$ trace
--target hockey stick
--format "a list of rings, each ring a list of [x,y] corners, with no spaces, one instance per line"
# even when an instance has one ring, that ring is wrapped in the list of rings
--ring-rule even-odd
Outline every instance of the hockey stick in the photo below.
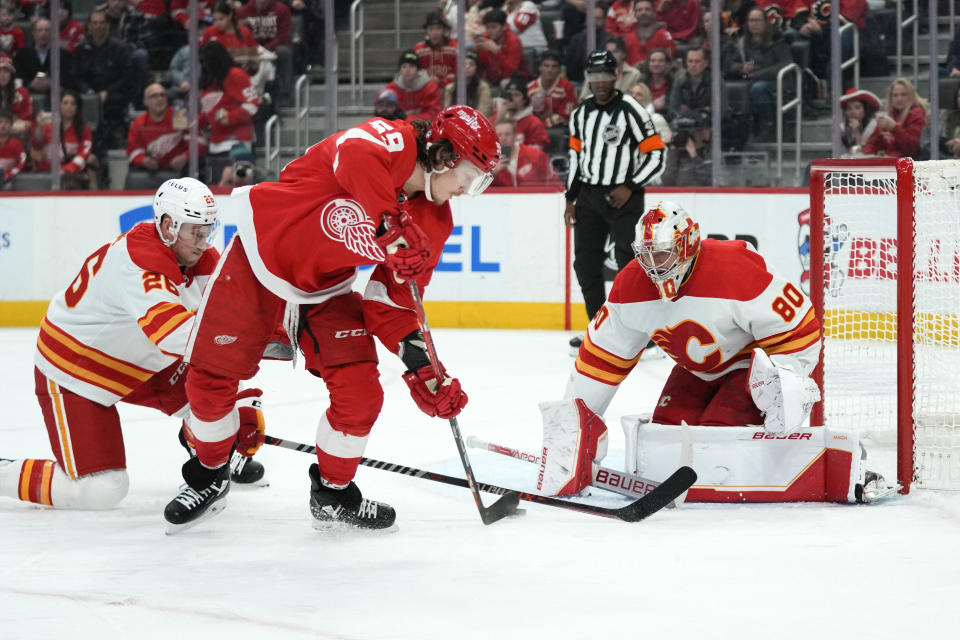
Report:
[[[516,495],[518,499],[549,506],[632,522],[643,520],[666,506],[693,484],[696,480],[696,473],[689,467],[681,467],[656,488],[646,495],[620,508],[610,508],[581,503],[525,492],[520,492],[495,485],[477,482],[472,487],[468,480],[393,463],[362,457],[359,463],[364,466],[441,483],[505,496]],[[264,435],[264,443],[311,454],[316,454],[316,447],[268,435]]]
[[[519,495],[514,491],[506,491],[501,498],[488,507],[484,506],[479,492],[474,474],[468,458],[462,435],[456,417],[450,417],[449,422],[470,490],[471,490],[483,523],[488,525],[516,511],[519,501]],[[436,378],[438,385],[442,385],[444,378],[432,339],[417,283],[410,279],[408,286],[414,302],[414,307],[424,339],[428,357]]]
[[[657,487],[660,483],[635,475],[600,466],[595,464],[590,485],[629,497],[642,497]],[[498,444],[485,441],[471,435],[467,437],[466,442],[469,447],[489,451],[535,464],[539,464],[541,459],[535,454],[522,451]]]

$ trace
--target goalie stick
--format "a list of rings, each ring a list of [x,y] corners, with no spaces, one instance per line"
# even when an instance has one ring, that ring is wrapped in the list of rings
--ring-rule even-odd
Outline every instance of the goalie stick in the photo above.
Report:
[[[484,525],[488,525],[516,511],[519,501],[519,495],[514,491],[505,491],[499,499],[488,507],[483,504],[472,468],[468,458],[462,435],[456,417],[450,417],[449,422],[452,433],[465,474],[468,485],[472,493],[482,521]],[[414,302],[414,307],[424,340],[427,354],[437,380],[438,385],[442,385],[444,379],[427,321],[417,283],[412,280],[407,283]]]
[[[629,497],[642,497],[657,487],[660,483],[635,475],[600,466],[594,464],[591,485],[615,493]],[[485,441],[475,436],[471,435],[466,438],[467,447],[485,450],[534,464],[540,464],[540,456],[499,444]],[[676,501],[682,504],[682,499]]]
[[[622,520],[628,522],[637,522],[646,518],[663,508],[688,489],[696,480],[696,473],[689,467],[681,467],[656,488],[646,495],[620,508],[610,508],[583,503],[574,502],[542,495],[512,490],[492,484],[476,482],[472,488],[468,480],[403,465],[362,457],[359,463],[364,466],[445,484],[478,490],[500,495],[516,495],[518,499],[544,505]],[[268,435],[264,435],[264,443],[311,454],[316,454],[316,447]]]

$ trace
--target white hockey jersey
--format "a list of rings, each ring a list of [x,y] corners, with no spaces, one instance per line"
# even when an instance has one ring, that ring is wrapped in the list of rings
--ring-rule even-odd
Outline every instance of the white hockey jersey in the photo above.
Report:
[[[595,413],[603,414],[619,385],[637,363],[643,350],[651,339],[680,366],[704,380],[714,380],[735,369],[748,368],[753,348],[761,347],[776,365],[806,375],[810,374],[818,361],[820,346],[820,327],[810,301],[795,285],[769,272],[762,257],[741,241],[723,241],[704,239],[690,275],[681,287],[675,301],[662,300],[638,261],[632,261],[616,277],[607,301],[591,322],[568,383],[566,398],[582,398]]]
[[[41,373],[66,389],[105,406],[112,406],[183,355],[203,289],[219,259],[217,250],[209,247],[194,267],[181,272],[172,249],[162,243],[152,222],[145,222],[100,248],[87,258],[73,282],[53,299],[41,324],[34,361]]]

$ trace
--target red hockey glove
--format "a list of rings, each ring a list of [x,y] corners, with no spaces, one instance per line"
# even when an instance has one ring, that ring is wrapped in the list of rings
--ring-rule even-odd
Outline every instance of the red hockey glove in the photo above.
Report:
[[[383,264],[395,274],[396,279],[400,282],[413,279],[422,274],[429,268],[430,250],[428,237],[408,214],[399,215],[389,214],[384,216],[388,226],[387,231],[376,239],[377,243],[387,254]]]
[[[241,391],[237,396],[237,406],[240,424],[237,436],[236,450],[245,457],[252,457],[264,442],[265,424],[262,411],[261,390],[253,388]]]
[[[448,419],[457,416],[468,401],[468,397],[463,391],[458,379],[446,377],[442,385],[437,386],[437,380],[432,366],[425,366],[415,371],[408,371],[403,377],[409,388],[413,399],[421,410],[429,416],[435,416]]]

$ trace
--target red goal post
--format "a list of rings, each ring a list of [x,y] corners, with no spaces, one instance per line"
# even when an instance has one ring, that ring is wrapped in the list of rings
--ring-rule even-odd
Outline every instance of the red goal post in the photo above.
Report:
[[[816,160],[811,167],[810,266],[810,295],[823,331],[823,349],[814,376],[824,395],[811,412],[811,424],[858,431],[868,443],[896,448],[895,460],[882,473],[896,476],[906,494],[912,485],[925,488],[960,489],[960,161],[915,162],[907,158]]]

